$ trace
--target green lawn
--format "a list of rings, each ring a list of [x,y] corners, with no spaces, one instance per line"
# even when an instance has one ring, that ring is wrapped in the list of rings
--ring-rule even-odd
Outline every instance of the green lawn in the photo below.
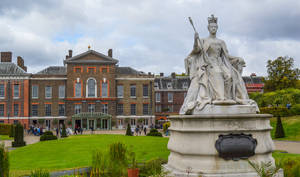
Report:
[[[3,140],[13,140],[13,138],[12,138],[7,135],[0,135],[0,141]]]
[[[276,140],[285,140],[296,141],[300,141],[300,116],[292,116],[290,117],[285,117],[281,118],[285,133],[286,137],[284,138],[280,138]],[[271,121],[271,125],[273,128],[273,129],[271,133],[273,140],[274,138],[274,137],[276,126],[276,118],[272,118]]]
[[[167,159],[169,152],[167,149],[168,138],[137,136],[132,136],[132,137],[120,135],[82,135],[78,136],[73,136],[63,139],[51,141],[41,142],[16,149],[10,152],[10,162],[12,174],[23,174],[35,169],[46,169],[51,171],[56,170],[84,167],[91,165],[92,150],[98,149],[107,150],[109,145],[114,142],[122,142],[126,144],[128,148],[133,150],[136,154],[138,162],[146,161],[158,157],[165,159]]]

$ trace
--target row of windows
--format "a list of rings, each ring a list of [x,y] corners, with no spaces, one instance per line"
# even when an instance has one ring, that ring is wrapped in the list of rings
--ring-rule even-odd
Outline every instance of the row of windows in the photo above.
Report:
[[[33,85],[32,88],[32,98],[39,98],[39,86],[37,85]],[[52,98],[52,86],[46,86],[45,89],[45,98],[48,99]],[[59,89],[59,98],[65,98],[65,85],[60,85],[58,91]]]
[[[157,92],[156,94],[155,92],[155,98],[156,102],[161,102],[161,93]],[[173,93],[172,92],[168,92],[168,102],[173,102]]]
[[[45,116],[51,116],[52,114],[52,105],[50,104],[45,104]],[[59,109],[59,116],[65,116],[65,106],[66,105],[62,104],[57,105],[59,106],[58,111]],[[38,113],[38,111],[39,105],[35,104],[33,105],[32,106],[32,116],[39,116]]]
[[[117,104],[117,115],[123,115],[124,113],[123,104]],[[150,113],[149,108],[149,104],[143,104],[143,115],[149,115]],[[136,115],[136,104],[130,104],[130,115]]]
[[[79,66],[75,66],[73,70],[75,74],[76,73],[83,73],[84,71],[83,67]],[[100,67],[99,69],[100,73],[108,73],[110,68],[108,67]],[[96,67],[87,67],[87,73],[96,73]]]
[[[86,89],[87,87],[87,97],[97,97],[97,84],[95,79],[94,78],[90,78],[89,80],[88,78]],[[108,97],[109,95],[109,86],[108,82],[103,82],[102,81],[100,90],[101,96],[102,97]],[[82,83],[80,82],[76,82],[74,86],[74,96],[78,98],[81,97],[82,97]]]
[[[172,89],[173,88],[172,83],[173,82],[167,82],[166,87],[167,85],[167,89]],[[183,82],[182,85],[183,90],[184,89],[188,89],[188,82]],[[154,89],[159,89],[159,85],[158,82],[155,82],[154,85]]]
[[[119,98],[123,98],[124,96],[124,86],[122,85],[118,85],[117,88],[117,97]],[[149,88],[148,84],[143,84],[143,97],[148,97],[149,95]],[[136,85],[132,84],[131,86],[130,84],[130,97],[136,97]]]
[[[18,84],[14,84],[13,87],[13,97],[15,98],[19,98],[20,96],[20,85]],[[4,98],[5,96],[5,86],[4,84],[0,84],[0,98]]]
[[[20,104],[14,104],[13,107],[13,116],[21,116],[19,115],[20,113]],[[4,104],[0,104],[0,116],[4,116],[5,112],[5,109]]]

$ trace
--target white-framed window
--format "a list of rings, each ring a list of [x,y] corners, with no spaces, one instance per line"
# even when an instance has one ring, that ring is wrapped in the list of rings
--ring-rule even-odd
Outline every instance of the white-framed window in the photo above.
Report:
[[[117,115],[123,115],[123,104],[117,104]]]
[[[77,114],[81,113],[82,105],[80,104],[75,104],[74,110],[75,108],[75,114]]]
[[[149,95],[149,88],[148,84],[143,84],[143,97],[148,97]]]
[[[13,94],[14,98],[19,98],[20,96],[19,90],[20,86],[19,84],[14,84],[14,93]]]
[[[51,116],[51,104],[45,104],[45,116]]]
[[[156,105],[155,107],[155,111],[159,113],[160,111],[161,113],[161,105]]]
[[[45,89],[45,98],[47,99],[52,98],[52,87],[50,86],[46,86]]]
[[[0,98],[4,98],[5,96],[5,85],[4,84],[0,84]]]
[[[102,113],[108,114],[108,104],[102,104]]]
[[[167,89],[172,89],[172,83],[171,82],[167,82]]]
[[[168,102],[173,102],[173,93],[172,92],[168,92]]]
[[[168,112],[173,112],[173,105],[168,105],[167,108],[168,108]]]
[[[136,85],[130,85],[130,97],[131,97],[135,98],[136,96]]]
[[[89,78],[87,81],[87,90],[86,88],[87,92],[87,97],[97,97],[97,87],[96,80],[93,78]]]
[[[107,82],[103,82],[102,85],[101,92],[102,92],[101,96],[102,94],[102,97],[108,97],[108,83]]]
[[[38,98],[38,85],[33,85],[32,88],[32,98]]]
[[[130,107],[130,111],[131,115],[136,115],[136,104],[131,104]]]
[[[0,116],[4,116],[4,112],[5,108],[4,109],[4,104],[0,104]]]
[[[77,98],[82,96],[81,93],[81,84],[82,83],[78,82],[76,83],[75,84],[75,97],[77,97]]]
[[[65,85],[60,85],[59,88],[59,98],[65,98]]]
[[[119,98],[123,98],[124,94],[124,86],[122,85],[117,85],[117,97]]]
[[[88,104],[88,112],[95,112],[95,104]]]
[[[155,96],[156,102],[160,102],[161,100],[161,93],[157,92],[156,94],[155,92]]]
[[[59,104],[59,116],[65,116],[65,104]]]
[[[38,116],[38,105],[37,104],[33,104],[32,107],[32,116]]]
[[[19,116],[19,104],[14,104],[14,115],[15,117]]]
[[[143,104],[143,115],[149,115],[149,104]]]

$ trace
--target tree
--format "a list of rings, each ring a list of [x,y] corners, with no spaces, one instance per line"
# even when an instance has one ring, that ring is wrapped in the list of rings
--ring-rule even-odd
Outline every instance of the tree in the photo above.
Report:
[[[126,132],[126,136],[133,136],[132,133],[130,124],[128,123]]]
[[[24,131],[23,126],[19,123],[15,126],[14,137],[14,142],[12,142],[12,147],[21,147],[26,145],[26,142],[24,140]]]
[[[296,88],[298,79],[300,74],[300,70],[297,68],[293,68],[294,66],[294,59],[290,57],[284,56],[286,57],[279,57],[276,59],[272,61],[273,60],[268,60],[267,65],[267,69],[268,75],[267,79],[264,80],[265,85],[263,90],[268,91],[281,90],[287,88]]]

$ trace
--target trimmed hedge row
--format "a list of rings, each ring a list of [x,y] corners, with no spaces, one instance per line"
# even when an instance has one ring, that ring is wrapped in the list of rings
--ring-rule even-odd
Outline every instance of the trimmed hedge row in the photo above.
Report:
[[[14,126],[13,124],[0,124],[0,135],[10,135],[8,136],[13,137],[13,134],[14,130],[13,132]]]
[[[53,135],[54,134],[50,131],[46,131],[40,138],[40,141],[55,140],[57,140],[57,136]]]
[[[273,107],[262,107],[260,108],[260,112],[263,113],[271,114],[275,117],[279,117],[277,116],[283,117],[296,115],[300,115],[300,104],[295,104],[297,105],[291,105],[293,106],[289,109],[288,109],[285,107],[275,107],[277,106]]]

